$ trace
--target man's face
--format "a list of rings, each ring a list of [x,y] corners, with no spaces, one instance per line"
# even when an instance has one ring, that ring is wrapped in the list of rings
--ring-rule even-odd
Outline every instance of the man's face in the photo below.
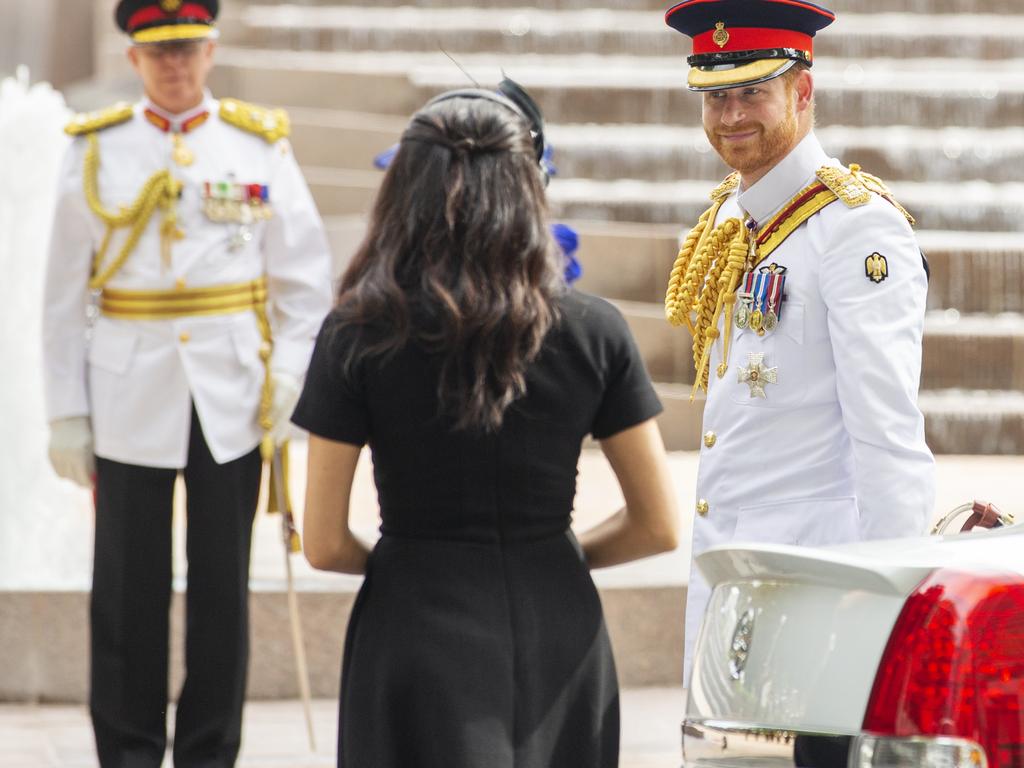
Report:
[[[129,59],[142,81],[146,93],[155,104],[173,113],[182,112],[197,105],[202,101],[205,84],[213,62],[214,42],[207,40],[181,41],[134,46],[128,49]]]
[[[809,89],[809,75],[802,72],[791,78],[783,76],[755,85],[705,93],[703,103],[703,124],[708,139],[726,164],[740,173],[748,183],[752,183],[769,171],[793,149],[802,137],[798,121],[798,111],[803,111],[803,105],[809,104],[809,93],[801,94],[803,84]]]

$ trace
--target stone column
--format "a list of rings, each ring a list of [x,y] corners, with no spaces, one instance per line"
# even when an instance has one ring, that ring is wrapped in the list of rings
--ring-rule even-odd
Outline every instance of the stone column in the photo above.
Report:
[[[93,0],[0,0],[0,17],[6,21],[0,28],[0,75],[12,75],[19,64],[28,65],[33,81],[48,80],[58,88],[91,76],[93,72]]]

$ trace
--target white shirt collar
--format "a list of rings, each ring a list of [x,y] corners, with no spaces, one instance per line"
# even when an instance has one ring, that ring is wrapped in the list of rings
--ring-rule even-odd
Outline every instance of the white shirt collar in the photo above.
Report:
[[[822,166],[830,163],[830,159],[821,146],[815,135],[811,132],[785,157],[765,175],[749,188],[740,192],[737,199],[740,206],[759,225],[765,223],[799,192],[812,182],[818,169]]]
[[[203,100],[195,107],[177,114],[169,112],[153,103],[148,97],[144,98],[142,104],[142,110],[147,109],[169,121],[175,129],[192,118],[204,112],[214,113],[216,106],[216,102],[208,88],[203,90]]]

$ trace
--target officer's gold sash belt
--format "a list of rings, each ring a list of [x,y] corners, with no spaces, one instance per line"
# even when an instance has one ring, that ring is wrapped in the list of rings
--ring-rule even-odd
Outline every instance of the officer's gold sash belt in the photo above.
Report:
[[[259,352],[264,368],[264,379],[259,407],[259,423],[265,434],[261,449],[266,460],[273,454],[273,441],[268,437],[272,422],[270,417],[273,389],[270,362],[273,345],[272,333],[266,309],[267,281],[264,275],[257,280],[241,283],[202,287],[151,291],[123,290],[104,288],[99,303],[101,314],[111,318],[133,320],[162,320],[186,317],[224,315],[247,311],[254,312],[263,342]]]
[[[249,282],[193,288],[162,290],[157,291],[104,289],[100,298],[99,307],[102,314],[111,318],[137,320],[156,320],[198,316],[224,315],[245,311],[262,312],[267,296],[267,282],[265,276]]]

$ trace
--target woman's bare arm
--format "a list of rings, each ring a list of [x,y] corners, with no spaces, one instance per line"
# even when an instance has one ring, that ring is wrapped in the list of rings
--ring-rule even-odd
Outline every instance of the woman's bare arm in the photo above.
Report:
[[[307,482],[303,525],[305,557],[314,568],[354,574],[364,574],[370,548],[355,535],[349,525],[349,506],[354,475],[361,450],[359,446],[309,435]]]
[[[612,516],[580,536],[580,541],[589,566],[593,568],[612,566],[675,549],[678,543],[679,516],[660,431],[655,421],[651,419],[601,441],[601,446],[620,484],[627,505]]]

